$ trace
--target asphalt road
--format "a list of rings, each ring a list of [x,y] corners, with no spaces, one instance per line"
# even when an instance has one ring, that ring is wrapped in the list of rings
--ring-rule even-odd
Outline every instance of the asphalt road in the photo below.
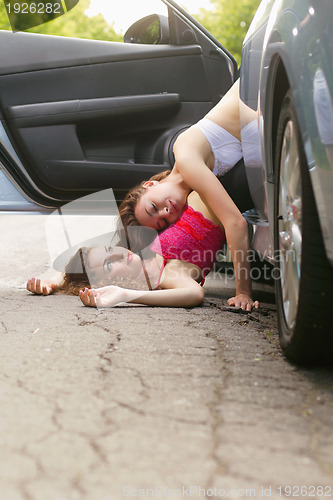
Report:
[[[246,315],[230,312],[225,308],[231,285],[218,275],[207,281],[207,294],[203,306],[191,310],[126,306],[100,311],[82,306],[77,298],[58,295],[47,297],[32,296],[23,288],[26,279],[43,271],[48,259],[44,233],[44,218],[37,216],[0,216],[0,229],[2,239],[0,269],[1,298],[0,305],[0,500],[117,500],[123,498],[303,498],[331,498],[333,494],[333,369],[306,369],[293,366],[283,358],[278,343],[274,298],[270,288],[260,286],[255,295],[263,301],[261,312]]]

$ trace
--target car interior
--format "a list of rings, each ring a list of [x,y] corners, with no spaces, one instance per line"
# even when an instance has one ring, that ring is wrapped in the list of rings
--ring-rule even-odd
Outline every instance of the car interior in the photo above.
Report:
[[[189,15],[170,0],[166,3],[168,7],[168,17],[155,14],[146,17],[133,24],[125,34],[124,43],[82,39],[18,32],[0,31],[0,44],[7,49],[0,52],[0,117],[6,133],[20,160],[21,166],[14,162],[4,150],[0,154],[8,173],[31,199],[44,206],[56,206],[68,201],[102,189],[113,188],[117,200],[121,200],[128,189],[154,174],[171,167],[173,163],[172,146],[178,134],[202,117],[223,95],[232,84],[237,73],[237,65],[231,55]]]

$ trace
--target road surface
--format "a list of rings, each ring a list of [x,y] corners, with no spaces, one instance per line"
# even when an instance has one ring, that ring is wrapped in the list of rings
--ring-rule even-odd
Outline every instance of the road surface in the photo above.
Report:
[[[333,369],[306,369],[293,366],[283,358],[278,342],[274,297],[268,286],[256,288],[256,296],[263,302],[261,311],[250,315],[231,312],[224,306],[233,286],[218,274],[207,281],[207,294],[203,306],[193,309],[173,309],[128,305],[108,310],[85,308],[76,297],[57,295],[46,297],[33,296],[24,289],[24,280],[43,271],[48,261],[43,216],[8,216],[0,217],[1,244],[0,416],[0,500],[106,500],[128,498],[249,498],[331,498],[333,494]]]

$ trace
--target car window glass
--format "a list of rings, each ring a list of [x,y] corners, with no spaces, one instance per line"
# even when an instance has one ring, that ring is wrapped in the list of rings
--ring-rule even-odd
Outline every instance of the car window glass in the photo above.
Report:
[[[34,27],[23,30],[29,32],[71,37],[83,38],[123,42],[124,35],[130,26],[140,19],[152,14],[157,14],[167,16],[167,7],[159,0],[123,0],[116,5],[108,0],[67,0],[66,4],[67,12],[48,22],[37,24],[37,20]],[[5,4],[11,4],[12,12],[14,8],[22,10],[25,2],[16,2],[13,0],[9,0],[5,2],[0,2],[0,29],[5,30],[11,30],[12,28],[8,19]],[[143,43],[150,43],[150,38],[146,36]],[[34,0],[30,0],[27,3],[29,10]],[[33,13],[28,12],[26,15],[32,17]],[[40,5],[36,0],[36,6]],[[151,43],[155,43],[153,37]],[[22,16],[22,12],[18,12]]]

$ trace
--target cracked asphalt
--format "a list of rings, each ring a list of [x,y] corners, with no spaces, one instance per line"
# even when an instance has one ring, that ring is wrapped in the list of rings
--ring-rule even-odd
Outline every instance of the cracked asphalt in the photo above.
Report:
[[[174,309],[127,305],[100,311],[82,306],[78,298],[59,295],[47,297],[34,296],[24,289],[25,280],[42,272],[48,260],[43,216],[5,216],[0,217],[1,245],[0,357],[0,500],[116,500],[124,498],[286,498],[290,497],[319,498],[333,497],[333,368],[306,369],[294,366],[284,359],[279,347],[273,292],[267,285],[256,285],[256,295],[262,302],[262,309],[249,315],[230,312],[225,303],[233,284],[216,275],[207,281],[207,294],[203,306],[193,309]]]

